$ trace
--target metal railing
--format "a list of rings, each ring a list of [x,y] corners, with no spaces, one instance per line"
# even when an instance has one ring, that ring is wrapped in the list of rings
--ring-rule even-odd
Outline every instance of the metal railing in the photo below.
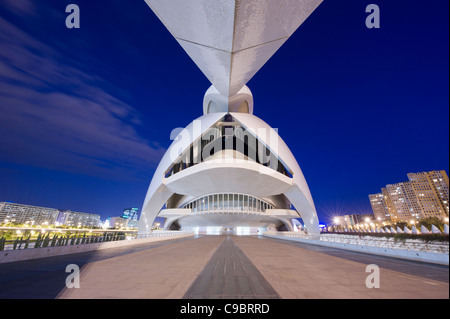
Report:
[[[105,233],[101,235],[71,234],[63,235],[54,234],[53,237],[48,233],[38,235],[36,239],[31,239],[31,235],[26,238],[22,237],[12,240],[8,240],[4,237],[0,237],[0,251],[5,250],[12,250],[36,248],[54,247],[63,246],[80,245],[84,244],[99,243],[129,239],[135,237],[135,235],[127,235],[119,232],[117,233]]]
[[[188,235],[193,234],[193,232],[185,231],[168,231],[160,230],[162,231],[156,230],[155,230],[148,234],[141,234],[137,235],[137,239],[149,238],[166,237],[170,237],[184,235]]]
[[[399,249],[415,251],[431,252],[436,253],[449,254],[449,242],[428,242],[418,239],[398,239],[390,237],[378,237],[351,235],[329,234],[321,234],[320,239],[322,241],[356,245],[376,247],[382,248]]]
[[[449,242],[427,242],[420,239],[398,239],[391,237],[377,237],[366,235],[361,236],[356,234],[354,235],[323,233],[318,236],[313,236],[297,232],[265,232],[264,234],[281,237],[296,238],[310,240],[319,240],[325,242],[374,247],[405,250],[437,253],[444,254],[449,254]]]

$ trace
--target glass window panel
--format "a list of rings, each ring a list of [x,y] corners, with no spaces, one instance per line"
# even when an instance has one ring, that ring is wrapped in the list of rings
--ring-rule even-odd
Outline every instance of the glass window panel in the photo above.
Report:
[[[243,203],[244,205],[243,200],[243,196],[241,193],[239,196],[239,210],[243,211],[241,210],[243,210]]]
[[[218,210],[218,205],[219,201],[218,197],[219,199],[219,195],[215,194],[217,195],[214,195],[214,210],[218,211],[216,210]]]
[[[213,197],[214,196],[210,195],[208,197],[208,202],[209,202],[208,206],[208,210],[211,211],[213,210]]]

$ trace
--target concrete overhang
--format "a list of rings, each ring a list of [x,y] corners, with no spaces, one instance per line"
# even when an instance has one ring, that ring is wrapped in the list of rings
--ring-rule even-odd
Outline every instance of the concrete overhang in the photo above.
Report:
[[[241,193],[250,195],[261,198],[281,194],[289,191],[293,184],[292,179],[272,169],[251,161],[242,161],[242,163],[221,163],[217,161],[206,161],[184,170],[164,180],[164,183],[171,192],[184,195],[199,196],[210,194],[212,189],[216,193]]]

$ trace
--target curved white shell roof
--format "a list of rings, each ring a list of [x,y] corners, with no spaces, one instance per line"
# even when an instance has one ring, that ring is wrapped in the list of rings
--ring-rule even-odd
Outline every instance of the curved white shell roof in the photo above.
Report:
[[[200,69],[223,96],[230,97],[236,94],[257,72],[309,16],[320,4],[324,0],[222,0],[218,1],[208,0],[146,0],[146,2]]]
[[[292,153],[284,142],[279,136],[268,124],[251,114],[235,113],[229,113],[249,131],[250,131],[274,153],[278,155],[279,159],[292,171],[293,179],[252,161],[234,162],[229,163],[225,162],[221,163],[214,161],[206,161],[184,170],[165,179],[165,173],[177,159],[176,155],[180,155],[185,150],[206,131],[221,119],[227,113],[211,113],[203,116],[192,122],[171,145],[164,156],[155,173],[147,193],[140,220],[139,233],[144,234],[149,232],[154,220],[168,199],[175,193],[194,197],[219,192],[242,192],[259,197],[269,196],[283,193],[294,206],[302,218],[310,234],[319,234],[318,220],[313,200],[302,172]],[[180,142],[182,136],[185,142]]]

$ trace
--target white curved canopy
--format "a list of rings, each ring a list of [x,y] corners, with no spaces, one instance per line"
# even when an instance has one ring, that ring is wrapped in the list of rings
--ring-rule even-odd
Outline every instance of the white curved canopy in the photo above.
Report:
[[[176,0],[145,0],[149,6],[196,64],[219,92],[224,96],[230,97],[236,94],[257,72],[284,43],[320,4],[324,0]]]
[[[251,132],[287,165],[294,176],[290,178],[270,168],[250,160],[239,162],[218,162],[214,160],[204,161],[166,178],[165,173],[177,159],[176,154],[180,155],[205,132],[226,115],[226,113],[211,113],[203,116],[191,123],[178,137],[168,149],[156,171],[151,183],[143,206],[139,228],[139,234],[145,234],[150,232],[153,222],[164,205],[173,194],[177,194],[196,197],[219,192],[234,192],[241,191],[253,196],[260,197],[284,194],[296,209],[302,218],[309,233],[313,235],[319,234],[318,220],[312,197],[302,172],[297,162],[287,146],[277,133],[266,123],[253,115],[238,113],[230,113],[234,119]],[[186,139],[183,143],[181,138]]]

